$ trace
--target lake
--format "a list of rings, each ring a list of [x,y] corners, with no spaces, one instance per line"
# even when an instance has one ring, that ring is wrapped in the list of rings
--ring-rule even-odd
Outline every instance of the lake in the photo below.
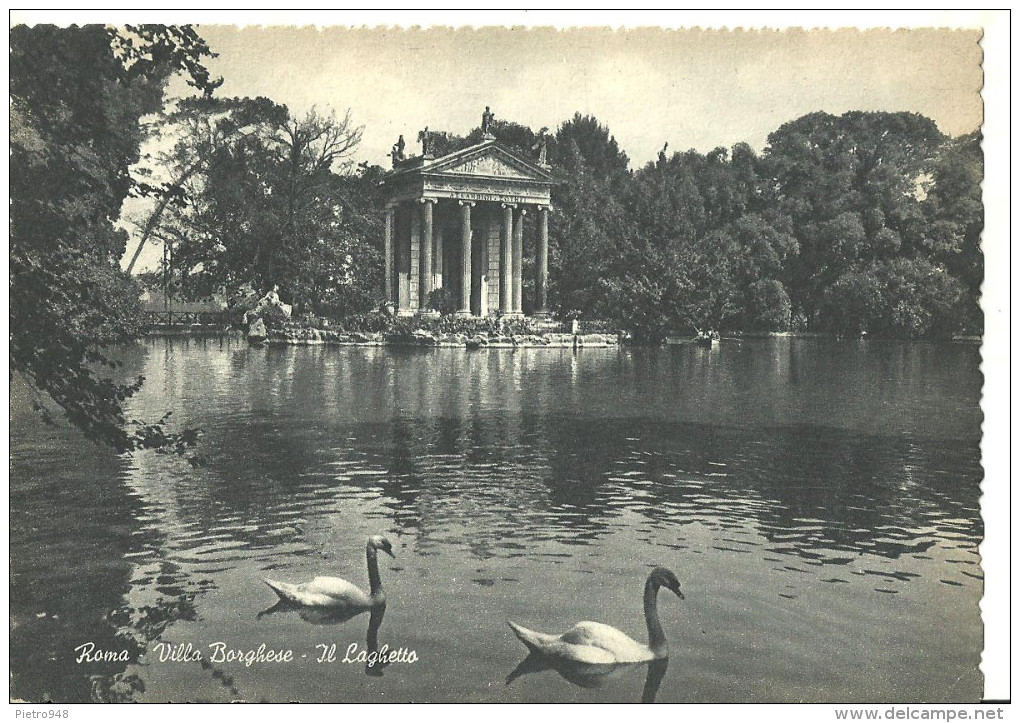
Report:
[[[15,379],[11,413],[11,697],[32,701],[571,702],[973,702],[981,698],[980,433],[980,350],[970,345],[778,338],[723,341],[717,348],[491,350],[295,347],[252,348],[238,340],[151,340],[121,352],[124,375],[147,377],[128,417],[153,421],[169,410],[175,425],[201,427],[202,466],[151,452],[116,456],[65,428],[40,424]],[[658,610],[671,650],[668,662],[598,671],[559,670],[532,658],[506,625],[508,619],[538,630],[560,633],[579,620],[598,620],[647,641],[641,598],[645,577],[656,564],[676,571],[685,600],[661,590]],[[396,558],[380,557],[387,608],[342,621],[294,610],[272,610],[276,597],[261,578],[295,582],[338,574],[367,589],[365,538],[382,533],[392,541]],[[291,662],[219,660],[214,643],[239,651],[292,650]],[[404,659],[386,665],[342,662],[350,647],[404,651]],[[84,643],[128,659],[75,662]],[[335,661],[317,661],[335,643]]]

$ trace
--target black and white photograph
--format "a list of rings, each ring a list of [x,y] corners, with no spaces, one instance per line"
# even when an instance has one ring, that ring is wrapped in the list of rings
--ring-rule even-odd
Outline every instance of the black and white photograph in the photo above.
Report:
[[[988,183],[987,33],[1002,13],[949,22],[849,22],[838,14],[798,28],[796,17],[719,13],[715,26],[678,14],[492,13],[262,13],[89,13],[84,19],[12,10],[9,31],[9,700],[27,710],[82,703],[489,703],[828,704],[820,719],[909,717],[955,703],[995,720],[1008,700],[1008,619],[988,617],[1008,582],[1008,451],[988,444],[1009,431],[982,403],[1008,394],[990,338],[1008,334],[1008,228],[989,233],[988,201],[1006,187]]]

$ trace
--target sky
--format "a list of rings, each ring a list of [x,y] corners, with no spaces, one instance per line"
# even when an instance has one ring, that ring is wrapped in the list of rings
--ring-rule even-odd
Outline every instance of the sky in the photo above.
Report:
[[[478,125],[485,105],[499,118],[553,130],[576,112],[593,115],[609,128],[636,168],[653,159],[666,141],[676,151],[693,148],[703,152],[744,141],[761,150],[770,132],[801,115],[818,110],[839,114],[849,110],[914,111],[933,118],[944,133],[958,136],[981,126],[981,33],[976,30],[724,30],[497,28],[385,28],[245,27],[199,24],[198,30],[219,57],[206,64],[225,79],[220,94],[243,96],[265,95],[300,114],[313,106],[343,114],[349,107],[355,124],[365,127],[357,159],[388,166],[387,154],[400,133],[411,144],[422,127],[465,134]]]

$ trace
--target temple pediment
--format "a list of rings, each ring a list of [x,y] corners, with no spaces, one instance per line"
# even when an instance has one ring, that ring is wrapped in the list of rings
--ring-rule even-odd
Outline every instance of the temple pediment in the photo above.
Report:
[[[495,143],[488,143],[459,151],[434,161],[423,168],[423,172],[431,174],[453,174],[486,178],[495,178],[518,179],[528,181],[546,181],[551,179],[545,170],[514,155]]]
[[[390,202],[429,198],[544,205],[549,205],[553,177],[546,168],[521,157],[493,140],[487,140],[473,146],[436,158],[420,156],[401,162],[381,181]]]
[[[464,161],[456,165],[442,170],[449,173],[458,173],[470,175],[493,176],[520,178],[532,178],[534,177],[521,171],[503,160],[492,155],[488,155]]]

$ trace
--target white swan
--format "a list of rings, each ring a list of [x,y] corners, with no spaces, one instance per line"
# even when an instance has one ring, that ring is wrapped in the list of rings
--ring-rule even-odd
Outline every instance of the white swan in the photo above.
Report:
[[[360,610],[378,607],[385,604],[385,597],[378,569],[377,550],[381,550],[393,557],[392,545],[385,537],[377,535],[369,538],[366,544],[366,553],[370,590],[368,594],[352,583],[341,578],[320,576],[309,582],[298,584],[292,584],[265,579],[266,584],[275,591],[282,601],[289,604],[310,607],[338,609],[339,608]]]
[[[668,646],[657,614],[657,594],[660,587],[665,587],[683,599],[678,580],[673,572],[663,567],[655,567],[648,576],[644,591],[644,611],[649,637],[648,646],[640,643],[613,627],[596,622],[582,621],[560,636],[533,631],[509,621],[509,625],[518,638],[533,652],[554,658],[592,665],[644,662],[668,657]]]

